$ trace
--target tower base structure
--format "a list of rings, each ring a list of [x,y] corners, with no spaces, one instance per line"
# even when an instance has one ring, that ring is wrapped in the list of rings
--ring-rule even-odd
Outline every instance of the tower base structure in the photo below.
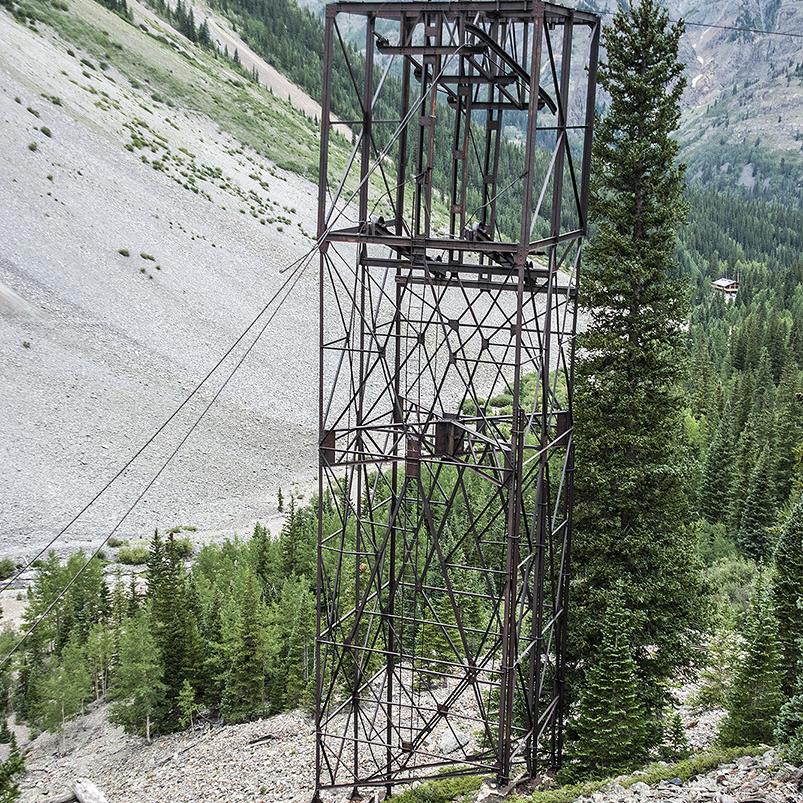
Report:
[[[560,764],[565,711],[564,682],[573,498],[573,380],[582,240],[585,234],[600,20],[593,14],[526,0],[470,2],[333,3],[326,8],[318,230],[320,249],[320,390],[318,600],[316,655],[316,798],[330,789],[358,793],[430,776],[490,774],[501,784]]]

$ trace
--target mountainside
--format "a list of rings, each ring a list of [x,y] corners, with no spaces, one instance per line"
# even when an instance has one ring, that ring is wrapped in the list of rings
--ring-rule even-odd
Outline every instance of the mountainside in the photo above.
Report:
[[[70,518],[175,408],[285,279],[278,271],[310,248],[317,188],[297,173],[313,174],[318,160],[315,123],[272,94],[251,84],[234,66],[191,44],[146,8],[133,2],[134,25],[91,0],[70,0],[68,10],[42,0],[30,0],[13,15],[0,8],[0,118],[4,133],[0,170],[0,462],[4,489],[0,506],[1,552],[28,556]],[[313,475],[317,348],[317,265],[313,265],[214,408],[120,531],[122,535],[144,535],[154,525],[196,524],[200,529],[245,528],[274,511],[279,484],[308,484]],[[74,530],[64,549],[107,532],[218,388],[222,377],[195,398],[155,445]]]
[[[691,179],[709,187],[724,189],[738,187],[748,194],[768,198],[803,199],[803,38],[731,31],[689,24],[686,31],[683,54],[687,65],[688,86],[685,97],[686,110],[680,135]],[[803,35],[803,4],[794,0],[727,0],[718,3],[679,0],[668,3],[672,13],[691,22],[792,32]]]

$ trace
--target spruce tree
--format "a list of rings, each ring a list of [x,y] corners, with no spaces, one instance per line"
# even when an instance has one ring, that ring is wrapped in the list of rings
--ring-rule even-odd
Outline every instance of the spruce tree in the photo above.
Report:
[[[686,318],[687,292],[674,261],[676,230],[685,217],[684,172],[677,162],[678,146],[672,135],[679,123],[684,68],[677,55],[683,23],[672,24],[658,0],[645,0],[617,13],[604,38],[609,61],[601,67],[599,79],[610,98],[610,109],[598,124],[594,142],[590,214],[593,229],[589,247],[585,250],[581,301],[591,320],[580,339],[575,391],[577,466],[572,641],[574,664],[580,668],[599,643],[598,613],[618,581],[622,581],[628,609],[636,613],[634,644],[645,702],[654,712],[664,704],[666,682],[695,659],[704,615],[702,583],[696,562],[695,537],[685,526],[687,505],[681,443],[682,417],[683,326]]]
[[[803,497],[793,508],[781,532],[774,558],[775,573],[774,578],[774,599],[775,611],[778,622],[778,633],[782,649],[785,669],[784,690],[787,695],[791,695],[796,686],[796,680],[803,683],[803,678],[797,677],[799,645],[803,642],[803,614],[798,606],[803,595]]]
[[[726,405],[705,458],[700,493],[700,512],[708,522],[717,523],[726,520],[728,516],[729,491],[732,480],[733,448],[733,436],[730,406]]]
[[[785,745],[794,755],[789,758],[794,763],[803,763],[803,637],[797,643],[797,654],[795,664],[795,685],[789,698],[780,709],[775,728],[775,736],[778,743]],[[800,605],[803,610],[803,598]]]
[[[202,648],[198,626],[200,615],[197,598],[194,594],[173,534],[162,548],[158,546],[156,536],[152,548],[152,556],[161,554],[161,560],[148,566],[152,577],[149,588],[149,598],[151,609],[153,634],[160,653],[163,670],[162,681],[166,689],[165,696],[166,703],[158,724],[164,732],[180,727],[179,695],[184,681],[188,679],[195,688],[198,681],[195,675],[202,664]]]
[[[770,529],[776,517],[775,496],[770,469],[770,455],[769,448],[765,446],[754,466],[750,482],[750,487],[744,505],[737,537],[737,542],[744,553],[758,561],[766,559],[770,555],[771,541]]]
[[[600,644],[594,653],[583,683],[577,704],[577,718],[573,724],[574,740],[569,746],[570,766],[574,772],[583,776],[599,777],[632,768],[642,762],[646,754],[645,712],[638,686],[637,666],[631,651],[632,623],[624,607],[622,589],[618,587],[610,596],[600,628]]]
[[[720,739],[728,747],[771,742],[775,723],[783,701],[782,683],[783,671],[781,645],[777,635],[777,623],[772,606],[772,592],[763,573],[758,578],[746,619],[743,632],[745,647],[745,657],[738,669],[727,707],[728,712],[721,728]]]
[[[15,736],[11,733],[9,743],[9,754],[7,759],[0,764],[0,803],[13,803],[19,799],[19,787],[17,781],[18,777],[25,771],[25,762],[18,748]]]
[[[284,692],[284,708],[309,708],[312,704],[314,689],[315,600],[305,579],[294,581],[288,581],[282,595],[282,599],[285,603],[284,610],[289,616],[284,619],[283,647],[282,664],[287,668],[283,686]]]
[[[267,709],[265,684],[267,656],[264,631],[267,618],[258,581],[253,572],[248,571],[239,601],[238,620],[232,648],[229,655],[229,665],[221,703],[221,711],[227,723],[242,722],[265,714]]]

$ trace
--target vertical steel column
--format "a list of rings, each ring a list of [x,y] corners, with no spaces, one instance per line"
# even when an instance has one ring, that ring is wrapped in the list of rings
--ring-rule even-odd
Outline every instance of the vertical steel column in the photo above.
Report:
[[[324,486],[323,456],[320,448],[324,435],[324,328],[324,278],[326,255],[326,248],[323,242],[326,225],[326,203],[328,183],[328,157],[331,110],[331,84],[324,80],[321,106],[317,225],[317,237],[320,248],[319,265],[319,389],[318,402],[319,415],[318,430],[319,455],[318,478],[318,494],[319,504],[323,502]],[[318,593],[316,600],[315,683],[315,802],[320,801],[322,758],[321,714],[323,687],[321,652],[321,630],[323,601]],[[324,75],[331,69],[334,16],[331,8],[327,8],[324,25],[324,42],[323,55]],[[323,531],[323,517],[319,514],[316,554],[316,583],[318,588],[323,588],[323,557],[322,553]]]
[[[502,679],[499,718],[499,769],[497,779],[500,784],[509,783],[511,775],[511,732],[514,714],[514,691],[518,658],[517,614],[520,546],[523,458],[523,450],[525,434],[524,415],[521,406],[521,363],[524,298],[524,279],[528,256],[529,236],[532,214],[532,196],[537,134],[537,121],[543,16],[543,4],[537,1],[533,6],[533,32],[531,46],[528,123],[525,150],[523,197],[519,243],[516,255],[517,285],[516,319],[514,337],[513,427],[510,446],[512,463],[508,481],[509,495],[506,539],[507,545],[503,630],[502,635]]]
[[[555,535],[552,530],[553,521],[549,518],[550,486],[549,463],[551,454],[548,446],[550,438],[548,417],[550,394],[550,364],[546,360],[542,366],[542,425],[540,443],[542,449],[539,466],[538,570],[540,598],[536,600],[537,614],[533,617],[536,624],[536,651],[543,652],[543,565],[547,539],[551,542]],[[550,234],[554,239],[559,235],[561,225],[564,167],[567,144],[567,133],[573,28],[570,14],[568,22],[564,25],[561,52],[561,67],[557,101],[558,113],[554,167]],[[544,330],[544,350],[549,353],[552,340],[552,320],[555,288],[558,270],[557,242],[548,249],[549,272]],[[534,727],[538,726],[538,704],[543,669],[539,664],[534,681],[535,690]],[[561,626],[555,628],[556,655],[561,655],[562,643]],[[547,37],[551,66],[554,71],[554,54],[548,30]],[[551,762],[554,767],[557,763],[556,745],[554,739],[551,745]],[[559,699],[562,691],[555,672],[554,694]],[[536,733],[532,743],[531,760],[535,765],[535,747],[538,741]],[[557,615],[558,599],[553,599],[553,620]]]

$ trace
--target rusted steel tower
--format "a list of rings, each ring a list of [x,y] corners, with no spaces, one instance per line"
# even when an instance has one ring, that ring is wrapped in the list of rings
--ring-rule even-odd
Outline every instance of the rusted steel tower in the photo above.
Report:
[[[581,244],[585,230],[600,21],[592,14],[528,0],[457,2],[338,2],[326,7],[318,226],[320,242],[320,416],[316,790],[388,787],[424,775],[491,773],[501,782],[560,763],[574,460],[572,428],[573,373]]]

